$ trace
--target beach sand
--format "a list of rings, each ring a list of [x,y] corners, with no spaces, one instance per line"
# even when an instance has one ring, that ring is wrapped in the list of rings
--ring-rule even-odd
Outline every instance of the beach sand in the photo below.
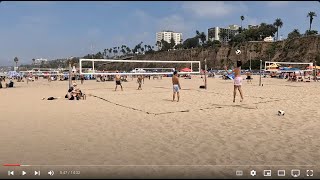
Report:
[[[56,165],[47,167],[56,170],[81,170],[82,177],[92,177],[95,172],[96,177],[137,177],[206,178],[235,176],[235,170],[244,170],[244,175],[248,176],[251,169],[259,170],[258,176],[262,175],[262,169],[290,169],[301,168],[303,177],[305,169],[319,169],[320,161],[320,109],[319,82],[289,82],[280,79],[262,78],[263,86],[259,86],[259,77],[255,75],[252,84],[243,81],[244,102],[240,103],[240,97],[237,91],[236,103],[232,103],[233,81],[217,78],[208,78],[208,90],[198,89],[204,82],[199,76],[188,79],[180,78],[182,88],[180,102],[172,102],[172,91],[171,78],[150,80],[146,78],[141,90],[137,90],[138,85],[135,79],[128,78],[129,82],[123,82],[124,91],[114,91],[115,82],[96,82],[95,80],[85,81],[82,86],[78,80],[78,85],[87,95],[87,100],[71,101],[64,99],[68,86],[68,81],[49,81],[41,79],[34,82],[15,82],[15,88],[0,90],[0,145],[0,160],[2,164],[9,163],[35,165]],[[21,170],[21,167],[2,167],[1,171],[6,176],[9,169]],[[51,96],[63,98],[51,101],[40,99]],[[285,116],[277,116],[278,110],[285,110]],[[28,169],[45,169],[45,166],[35,166]],[[83,165],[83,166],[64,167],[57,165]]]

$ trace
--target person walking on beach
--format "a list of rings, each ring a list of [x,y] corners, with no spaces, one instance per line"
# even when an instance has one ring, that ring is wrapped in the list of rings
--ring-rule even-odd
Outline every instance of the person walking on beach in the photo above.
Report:
[[[241,98],[240,102],[244,101],[243,100],[243,93],[241,87],[242,83],[241,70],[242,62],[238,60],[237,62],[237,66],[238,67],[234,68],[232,72],[234,72],[235,73],[234,84],[233,101],[234,102],[235,102],[236,94],[236,93],[237,88],[240,94]],[[225,65],[225,69],[228,73],[227,68]]]
[[[121,76],[118,74],[117,74],[115,78],[116,82],[115,92],[117,90],[117,86],[120,85],[122,92],[123,90],[123,88],[121,84]],[[118,73],[118,71],[116,72]]]
[[[81,84],[83,84],[84,80],[84,75],[82,73],[80,76]]]
[[[142,86],[142,81],[143,77],[140,75],[139,74],[137,81],[139,85],[138,88],[138,90],[142,90],[141,84]]]
[[[178,76],[177,71],[174,71],[172,79],[173,87],[173,101],[172,101],[173,103],[175,99],[175,95],[177,92],[177,102],[179,102],[180,97],[179,92],[181,88],[179,81],[179,80]]]

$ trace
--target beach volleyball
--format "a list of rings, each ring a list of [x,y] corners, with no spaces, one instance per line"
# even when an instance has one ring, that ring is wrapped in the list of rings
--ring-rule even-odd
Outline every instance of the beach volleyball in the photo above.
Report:
[[[241,53],[241,49],[240,51],[239,49],[234,52],[238,55],[242,54]]]
[[[278,113],[279,116],[284,116],[285,112],[283,110],[279,110]]]

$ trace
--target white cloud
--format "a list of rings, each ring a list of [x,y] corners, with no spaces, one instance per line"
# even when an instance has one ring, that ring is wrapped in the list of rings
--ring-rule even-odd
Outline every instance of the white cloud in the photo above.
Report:
[[[95,37],[100,36],[101,32],[101,30],[99,28],[93,27],[89,29],[88,32],[89,37]]]
[[[24,31],[33,32],[46,31],[50,29],[50,27],[57,25],[60,22],[58,17],[51,15],[46,14],[46,15],[41,16],[33,15],[29,15],[21,16],[20,18],[15,25],[16,29],[14,29],[18,31],[19,32],[22,28]]]
[[[190,14],[194,13],[197,17],[204,18],[218,18],[225,17],[231,15],[235,13],[239,13],[247,11],[247,6],[242,3],[243,2],[238,2],[230,4],[229,2],[217,1],[199,1],[195,2],[185,2],[182,6],[182,7],[186,12]]]
[[[159,31],[164,30],[168,30],[180,32],[188,31],[186,30],[190,29],[191,24],[185,21],[184,18],[178,15],[174,14],[166,17],[161,18],[158,22],[157,29],[158,27]]]
[[[140,10],[135,10],[132,15],[137,23],[141,23],[143,25],[149,25],[150,23],[154,23],[154,18],[150,15],[145,12],[146,11]]]
[[[140,33],[138,29],[133,38],[127,38],[135,42],[139,43],[140,41],[153,43],[155,41],[156,33],[157,32],[164,30],[169,30],[177,32],[182,32],[183,34],[184,35],[190,31],[192,31],[195,23],[191,20],[187,20],[182,16],[179,14],[173,14],[161,17],[156,17],[149,14],[142,10],[136,10],[133,14],[137,22],[137,26],[145,27],[147,26],[150,31],[146,32],[145,33],[145,28],[140,29]]]
[[[270,1],[266,3],[268,4],[267,5],[270,7],[282,7],[288,5],[290,1]]]
[[[258,25],[262,22],[259,21],[262,21],[257,18],[248,16],[245,16],[245,18],[244,22],[245,20],[244,24],[253,25]]]

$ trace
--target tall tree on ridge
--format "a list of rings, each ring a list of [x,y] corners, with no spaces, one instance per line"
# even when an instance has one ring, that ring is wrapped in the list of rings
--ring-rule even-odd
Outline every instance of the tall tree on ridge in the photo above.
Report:
[[[15,64],[16,62],[16,68],[19,60],[16,56],[14,59]]]
[[[243,15],[241,17],[240,15],[241,23],[241,29],[240,34],[242,32],[243,26],[242,28],[242,23],[245,18]]]
[[[309,20],[310,26],[309,27],[309,31],[311,31],[311,27],[314,17],[316,17],[317,16],[315,12],[310,11],[307,16],[308,17],[309,17],[310,22]]]
[[[281,19],[279,18],[277,18],[273,24],[277,29],[277,39],[278,41],[278,37],[279,27],[280,29],[283,25],[283,23]]]

